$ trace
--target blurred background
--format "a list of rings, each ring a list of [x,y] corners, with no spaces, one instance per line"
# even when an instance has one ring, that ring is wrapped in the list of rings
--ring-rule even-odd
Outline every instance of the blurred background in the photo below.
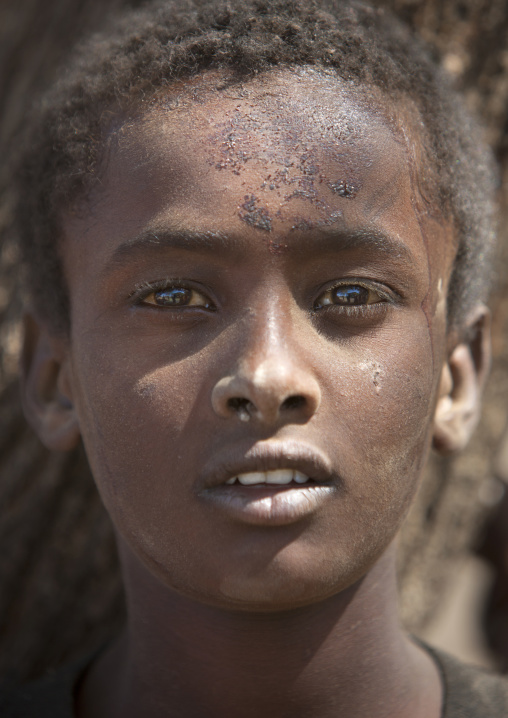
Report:
[[[83,450],[59,455],[45,451],[22,417],[17,380],[21,304],[18,255],[12,227],[13,195],[9,180],[9,158],[16,142],[16,132],[37,94],[49,85],[70,49],[81,36],[99,27],[105,16],[121,7],[143,4],[135,0],[2,0],[0,7],[0,674],[30,679],[94,647],[116,632],[124,619],[124,605],[112,531],[93,484]],[[500,237],[496,284],[493,296],[493,368],[487,389],[482,423],[466,453],[452,460],[432,457],[423,485],[402,533],[399,570],[402,620],[410,631],[467,661],[508,670],[508,490],[508,341],[508,0],[377,0],[371,4],[389,7],[427,41],[485,127],[485,132],[500,165],[503,182],[499,192]]]

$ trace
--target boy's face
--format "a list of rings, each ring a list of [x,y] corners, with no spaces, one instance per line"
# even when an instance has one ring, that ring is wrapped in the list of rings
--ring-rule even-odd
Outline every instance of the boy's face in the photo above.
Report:
[[[407,125],[400,133],[374,102],[333,78],[302,70],[299,74],[285,72],[210,94],[203,89],[218,81],[212,74],[186,91],[177,88],[110,136],[101,187],[91,201],[91,209],[66,219],[63,258],[71,299],[71,337],[62,362],[68,389],[97,484],[127,555],[135,555],[165,584],[207,602],[228,606],[270,609],[304,605],[341,591],[365,573],[392,542],[413,497],[431,439],[433,418],[446,351],[445,299],[455,245],[450,227],[418,194],[418,139]],[[244,485],[234,478],[268,470],[267,482],[292,478],[284,469],[297,471],[290,484]]]

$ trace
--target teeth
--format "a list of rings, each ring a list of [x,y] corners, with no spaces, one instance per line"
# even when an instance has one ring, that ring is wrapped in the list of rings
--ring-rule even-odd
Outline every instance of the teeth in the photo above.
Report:
[[[301,472],[295,470],[294,475],[294,481],[297,483],[301,484],[305,483],[310,479],[306,475]]]
[[[226,484],[231,485],[237,481],[243,485],[271,484],[272,485],[286,485],[294,481],[299,484],[303,484],[309,481],[309,477],[301,472],[290,469],[281,469],[265,472],[253,472],[243,473],[226,481]]]
[[[293,479],[294,472],[290,469],[282,469],[273,471],[266,472],[266,483],[273,484],[289,484]]]
[[[263,472],[251,472],[247,473],[239,474],[237,478],[242,485],[250,485],[257,484],[266,483],[266,474]]]

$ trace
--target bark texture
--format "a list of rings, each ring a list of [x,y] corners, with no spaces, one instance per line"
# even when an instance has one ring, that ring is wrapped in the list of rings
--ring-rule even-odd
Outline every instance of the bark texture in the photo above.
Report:
[[[29,679],[105,640],[121,626],[125,614],[117,559],[111,525],[96,493],[83,451],[54,455],[43,448],[23,419],[16,378],[20,335],[20,299],[18,258],[11,223],[12,198],[9,182],[8,157],[15,131],[35,92],[48,85],[69,49],[82,34],[99,26],[106,12],[137,2],[92,0],[9,0],[0,7],[0,494],[0,673],[14,673]],[[379,0],[416,28],[431,45],[484,122],[489,139],[500,162],[504,181],[500,195],[501,223],[498,285],[493,300],[494,368],[487,392],[483,423],[467,453],[452,461],[432,458],[420,492],[401,536],[400,573],[402,612],[407,626],[417,633],[439,605],[456,563],[472,544],[485,515],[500,493],[491,475],[497,447],[507,423],[508,349],[506,329],[508,324],[508,239],[506,230],[508,213],[508,0]]]

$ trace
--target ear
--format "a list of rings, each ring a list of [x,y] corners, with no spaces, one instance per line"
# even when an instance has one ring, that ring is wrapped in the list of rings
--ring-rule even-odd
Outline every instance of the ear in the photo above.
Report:
[[[480,306],[474,313],[466,325],[462,339],[458,342],[454,341],[442,370],[437,404],[435,409],[433,443],[434,448],[442,454],[447,454],[462,450],[467,444],[479,420],[481,408],[481,399],[485,382],[490,368],[490,314],[486,306]]]
[[[23,323],[24,327],[24,337],[21,361],[21,378],[22,400],[25,416],[45,446],[51,450],[66,451],[76,447],[80,437],[79,427],[73,401],[71,374],[67,340],[50,332],[45,325],[41,323],[31,315],[25,315]]]

